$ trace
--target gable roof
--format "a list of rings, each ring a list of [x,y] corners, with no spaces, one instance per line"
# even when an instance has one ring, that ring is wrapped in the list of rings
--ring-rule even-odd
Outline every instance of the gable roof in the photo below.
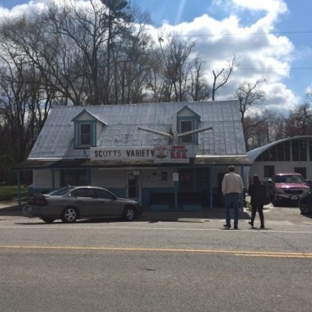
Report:
[[[92,119],[96,120],[104,124],[105,125],[106,125],[104,121],[98,117],[96,116],[88,110],[87,109],[83,109],[79,114],[72,119],[72,121],[75,121],[79,119],[80,117],[81,116],[85,114],[89,115]]]
[[[195,115],[199,120],[200,118],[200,117],[197,113],[192,110],[186,105],[176,113],[178,115],[184,111],[188,111],[192,114]]]
[[[89,159],[89,149],[74,149],[74,119],[84,110],[106,125],[97,135],[97,146],[109,147],[124,146],[153,146],[161,144],[168,145],[168,138],[156,134],[138,130],[139,126],[163,132],[170,133],[172,125],[172,117],[184,108],[187,107],[200,117],[199,128],[212,126],[213,130],[206,131],[198,133],[198,156],[246,156],[246,152],[242,127],[240,119],[239,104],[237,100],[230,101],[169,103],[135,104],[105,105],[93,106],[75,106],[71,107],[63,106],[52,108],[46,121],[28,158],[30,160],[69,159]]]

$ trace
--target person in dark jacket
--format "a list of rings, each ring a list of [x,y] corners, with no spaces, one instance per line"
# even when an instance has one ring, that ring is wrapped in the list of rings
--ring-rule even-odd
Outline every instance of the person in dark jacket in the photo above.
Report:
[[[251,216],[251,220],[249,223],[252,227],[254,226],[254,222],[257,210],[259,215],[261,224],[260,228],[263,229],[265,228],[264,225],[263,204],[264,198],[266,195],[266,189],[264,185],[260,180],[258,176],[259,175],[254,175],[253,178],[253,183],[249,186],[248,193],[250,195],[251,199],[252,212]]]

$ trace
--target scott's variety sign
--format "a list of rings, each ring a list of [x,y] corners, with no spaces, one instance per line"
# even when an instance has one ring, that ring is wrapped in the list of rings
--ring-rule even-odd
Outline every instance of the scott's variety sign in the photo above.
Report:
[[[152,160],[156,163],[189,163],[189,151],[187,147],[183,146],[171,146],[157,145],[159,146],[147,147],[94,147],[90,148],[90,159],[93,161],[101,161],[105,160],[109,161],[128,160],[126,161],[147,160]]]

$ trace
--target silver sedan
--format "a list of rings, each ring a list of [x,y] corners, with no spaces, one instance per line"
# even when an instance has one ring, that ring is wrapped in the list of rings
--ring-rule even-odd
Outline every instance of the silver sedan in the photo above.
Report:
[[[135,219],[136,216],[142,214],[142,206],[136,201],[129,199],[120,198],[111,192],[104,188],[89,186],[71,186],[62,188],[47,194],[36,194],[30,197],[27,204],[23,208],[23,215],[30,218],[38,217],[47,223],[52,223],[55,219],[60,219],[64,222],[68,223],[72,223],[79,219],[108,218],[119,217],[127,221],[131,221]]]

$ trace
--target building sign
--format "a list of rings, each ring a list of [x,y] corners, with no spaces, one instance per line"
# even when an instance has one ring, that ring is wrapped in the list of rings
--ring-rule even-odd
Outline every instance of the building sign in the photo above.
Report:
[[[183,146],[168,146],[160,145],[155,147],[154,160],[155,163],[188,163],[189,161],[189,152],[187,147]]]
[[[132,147],[91,147],[90,150],[90,159],[93,161],[116,161],[121,160],[125,161],[151,160],[155,163],[189,163],[189,151],[187,147],[183,146],[170,146],[158,145],[160,146]]]
[[[108,161],[115,160],[113,161],[122,160],[135,160],[133,161],[140,160],[153,160],[154,154],[154,146],[146,147],[135,147],[90,147],[90,159],[96,161],[106,160]]]

